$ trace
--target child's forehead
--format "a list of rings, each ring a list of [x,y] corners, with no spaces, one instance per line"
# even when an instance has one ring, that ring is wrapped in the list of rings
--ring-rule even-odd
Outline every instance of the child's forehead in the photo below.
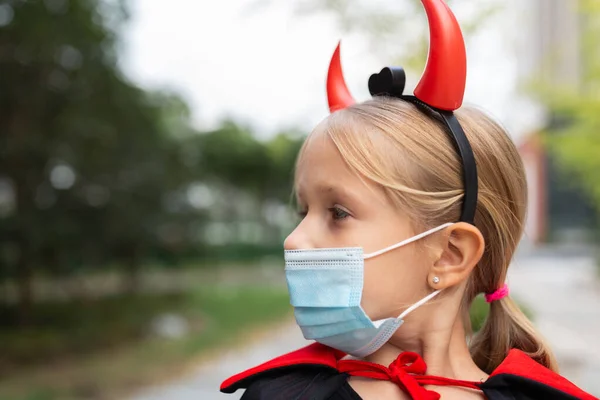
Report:
[[[375,194],[382,195],[382,190],[378,185],[361,176],[358,172],[352,169],[345,163],[340,154],[336,150],[335,155],[311,158],[307,157],[304,162],[299,164],[295,174],[294,189],[297,200],[305,200],[309,197],[335,197],[345,200],[351,200],[359,198],[370,198]],[[331,149],[319,148],[315,146],[314,155],[322,155]]]
[[[296,186],[316,185],[325,186],[331,186],[336,182],[357,179],[357,175],[347,164],[333,141],[327,134],[319,132],[314,132],[307,140],[300,154],[296,168],[295,175]]]
[[[331,116],[323,121],[309,134],[299,155],[294,176],[294,187],[296,196],[301,198],[303,194],[313,193],[324,195],[330,194],[335,195],[347,193],[357,196],[363,196],[368,190],[371,194],[375,188],[382,192],[381,187],[360,174],[356,168],[352,168],[342,154],[332,137],[345,137],[347,141],[352,135],[334,134],[349,128],[346,124],[340,123],[339,118],[332,124]],[[341,144],[343,148],[349,146]]]

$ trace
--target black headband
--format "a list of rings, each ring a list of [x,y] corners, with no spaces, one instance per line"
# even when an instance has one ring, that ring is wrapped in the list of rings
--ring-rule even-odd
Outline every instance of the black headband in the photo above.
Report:
[[[403,94],[406,80],[404,70],[399,67],[385,67],[377,74],[373,74],[369,79],[369,90],[372,96],[388,96],[398,98],[412,103],[419,109],[431,117],[438,116],[440,121],[447,127],[446,131],[450,133],[462,163],[464,194],[460,221],[469,223],[473,225],[475,216],[478,196],[478,180],[476,162],[472,149],[467,137],[458,120],[452,111],[441,110],[427,104],[413,96]]]

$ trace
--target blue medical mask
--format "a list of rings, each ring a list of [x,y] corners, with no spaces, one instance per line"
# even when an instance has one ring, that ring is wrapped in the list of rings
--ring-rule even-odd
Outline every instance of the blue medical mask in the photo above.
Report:
[[[404,311],[399,317],[373,321],[368,317],[360,305],[364,282],[364,260],[375,257],[413,242],[452,225],[448,223],[373,253],[363,254],[362,247],[291,250],[285,250],[285,270],[291,304],[294,308],[296,321],[306,339],[315,341],[357,357],[364,357],[376,351],[385,344],[402,324],[405,316],[437,295],[440,291],[435,291]]]

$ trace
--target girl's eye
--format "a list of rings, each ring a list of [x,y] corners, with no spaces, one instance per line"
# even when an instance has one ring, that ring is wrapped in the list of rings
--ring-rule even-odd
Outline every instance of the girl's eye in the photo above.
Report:
[[[308,212],[307,210],[299,210],[298,209],[297,214],[300,219],[304,219],[307,216]]]
[[[332,213],[333,220],[341,220],[351,215],[346,211],[338,207],[333,207],[328,210]]]

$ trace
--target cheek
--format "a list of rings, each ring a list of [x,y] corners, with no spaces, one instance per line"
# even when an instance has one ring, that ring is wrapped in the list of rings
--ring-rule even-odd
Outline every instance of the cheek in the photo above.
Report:
[[[427,270],[423,257],[418,257],[412,249],[399,249],[387,254],[365,261],[364,287],[362,296],[361,305],[369,317],[374,320],[390,317],[395,317],[405,308],[426,295],[427,285],[426,286]]]

